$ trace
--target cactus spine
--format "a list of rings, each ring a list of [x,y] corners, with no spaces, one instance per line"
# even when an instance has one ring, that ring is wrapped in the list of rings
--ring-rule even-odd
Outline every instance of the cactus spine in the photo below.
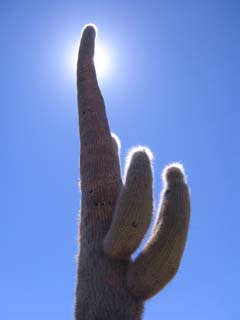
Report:
[[[189,193],[183,168],[176,163],[165,168],[163,176],[165,186],[163,191],[157,220],[152,235],[144,248],[135,261],[131,260],[131,255],[141,242],[151,222],[153,208],[152,189],[152,168],[148,149],[144,147],[135,149],[131,153],[123,184],[120,172],[118,144],[115,137],[111,135],[106,114],[104,102],[97,81],[93,59],[95,42],[95,28],[89,24],[83,31],[80,45],[77,68],[77,84],[79,121],[81,148],[80,163],[81,195],[80,247],[78,261],[75,313],[75,320],[140,320],[142,316],[144,301],[158,292],[173,278],[179,266],[186,240],[189,222],[190,208]]]

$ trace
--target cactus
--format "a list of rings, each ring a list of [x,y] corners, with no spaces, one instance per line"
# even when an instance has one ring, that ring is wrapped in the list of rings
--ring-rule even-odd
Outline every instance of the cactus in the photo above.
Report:
[[[75,320],[138,320],[142,318],[144,302],[162,289],[174,276],[178,269],[185,245],[188,230],[190,209],[189,193],[183,168],[180,164],[173,164],[166,167],[163,173],[164,189],[162,193],[157,219],[151,236],[142,251],[136,259],[132,260],[131,255],[139,245],[151,223],[153,207],[151,154],[147,147],[139,147],[132,150],[128,158],[125,173],[124,184],[121,177],[119,159],[119,142],[115,135],[111,135],[106,114],[104,102],[98,84],[94,64],[95,29],[91,24],[84,28],[81,39],[77,67],[77,81],[78,103],[81,148],[80,161],[81,212],[80,229],[80,246],[78,261],[75,311]]]

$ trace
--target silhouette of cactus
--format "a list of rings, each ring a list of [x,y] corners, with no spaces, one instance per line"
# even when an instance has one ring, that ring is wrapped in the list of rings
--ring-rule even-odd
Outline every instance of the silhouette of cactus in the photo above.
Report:
[[[83,31],[80,45],[77,68],[78,107],[81,147],[80,164],[81,186],[81,195],[80,247],[78,261],[75,313],[75,320],[139,320],[142,316],[144,301],[151,297],[164,287],[173,277],[178,269],[185,245],[188,230],[190,209],[189,193],[183,168],[180,164],[173,164],[165,168],[163,173],[164,189],[162,193],[159,214],[151,236],[144,248],[136,260],[132,261],[131,255],[141,242],[151,222],[153,208],[152,189],[152,173],[150,152],[146,147],[134,148],[129,156],[123,185],[120,172],[118,140],[110,132],[103,99],[98,86],[94,64],[95,27],[88,25]]]

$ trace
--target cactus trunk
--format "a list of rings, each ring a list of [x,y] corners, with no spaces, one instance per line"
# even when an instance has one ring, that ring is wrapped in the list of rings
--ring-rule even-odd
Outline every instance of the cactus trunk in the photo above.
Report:
[[[140,320],[142,312],[143,305],[142,301],[132,295],[127,288],[127,273],[129,261],[120,261],[114,260],[104,254],[103,250],[101,245],[95,241],[88,243],[87,239],[82,239],[79,259],[81,262],[78,268],[78,282],[76,296],[75,319],[79,320],[83,320],[87,319],[92,320],[104,320],[108,319],[121,320]]]

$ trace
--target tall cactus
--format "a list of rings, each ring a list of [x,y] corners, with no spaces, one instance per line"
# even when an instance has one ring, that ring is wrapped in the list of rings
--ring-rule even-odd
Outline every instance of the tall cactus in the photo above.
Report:
[[[173,278],[179,266],[186,240],[189,222],[190,208],[189,193],[182,165],[174,164],[165,168],[163,173],[164,189],[162,193],[158,217],[156,221],[152,235],[140,254],[135,260],[131,260],[131,255],[139,245],[145,234],[151,222],[153,209],[152,182],[152,172],[150,152],[146,147],[134,148],[129,157],[123,184],[120,172],[119,155],[119,145],[115,136],[111,135],[106,114],[104,102],[98,86],[94,64],[95,28],[88,24],[82,34],[78,58],[77,71],[78,106],[81,148],[80,165],[81,187],[81,195],[80,247],[78,261],[75,313],[75,320],[141,320],[144,302],[158,292]]]

